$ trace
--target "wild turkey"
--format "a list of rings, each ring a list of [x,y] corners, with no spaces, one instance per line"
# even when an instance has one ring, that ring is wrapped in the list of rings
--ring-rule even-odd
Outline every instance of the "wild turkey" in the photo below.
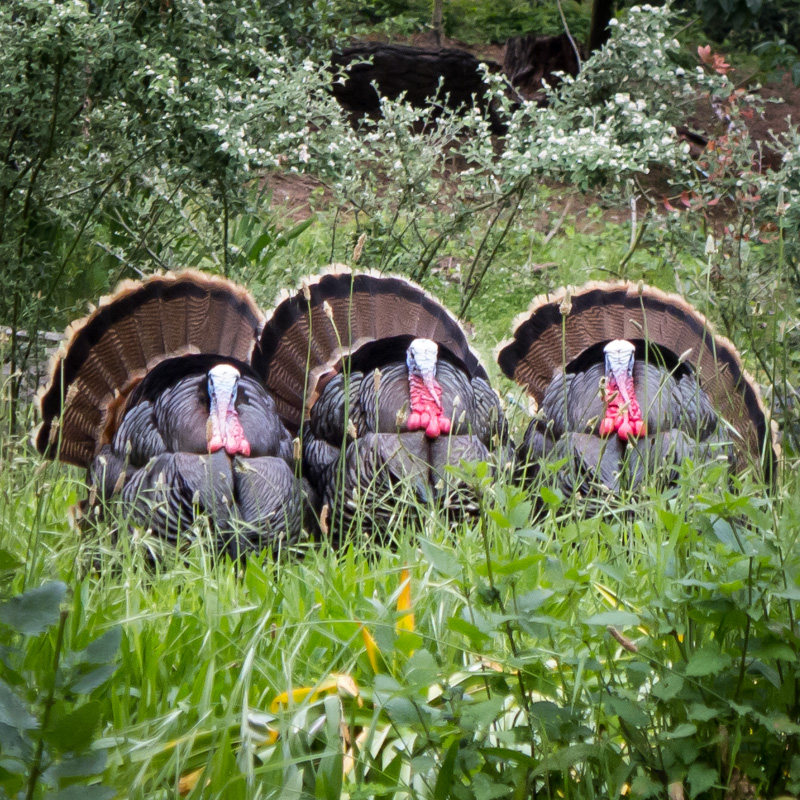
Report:
[[[562,289],[549,296],[537,298],[517,323],[512,341],[499,349],[498,362],[503,372],[527,389],[540,406],[540,412],[528,428],[521,448],[526,459],[568,460],[558,475],[565,494],[589,494],[600,484],[615,491],[625,485],[636,487],[647,473],[658,473],[662,479],[673,481],[678,464],[687,458],[698,464],[720,458],[738,470],[763,463],[771,472],[775,457],[768,424],[757,386],[744,370],[738,352],[728,340],[714,334],[707,320],[681,298],[644,285],[592,283],[573,291]]]
[[[69,327],[66,344],[57,356],[50,383],[39,400],[43,421],[35,436],[36,447],[43,455],[87,468],[89,480],[105,502],[118,494],[135,521],[174,543],[201,510],[209,515],[216,529],[216,548],[234,555],[296,538],[300,529],[301,490],[293,470],[292,438],[279,420],[274,403],[247,362],[264,318],[247,291],[227,280],[190,271],[124,283],[91,314]]]
[[[413,487],[420,502],[436,499],[447,503],[457,489],[445,466],[463,461],[489,460],[492,441],[505,442],[504,420],[497,397],[488,384],[488,377],[456,319],[438,302],[404,278],[352,273],[338,266],[330,273],[310,280],[279,304],[267,323],[252,364],[275,399],[278,412],[291,432],[302,428],[303,470],[323,503],[323,521],[335,525],[334,542],[352,519],[360,497],[370,500],[370,515],[384,518],[397,508],[402,485]],[[451,505],[457,509],[470,500],[462,497]]]
[[[543,106],[547,104],[547,97],[543,87],[545,82],[555,89],[562,81],[561,74],[576,77],[580,70],[580,65],[573,41],[565,33],[554,36],[539,36],[531,34],[509,38],[506,42],[503,69],[511,84],[525,99],[534,101],[539,105]]]
[[[353,45],[333,54],[332,66],[343,73],[342,78],[333,81],[332,92],[338,103],[356,119],[368,115],[377,118],[381,113],[380,96],[395,100],[403,94],[406,101],[416,108],[426,108],[438,94],[450,109],[471,108],[477,104],[484,113],[488,113],[493,133],[502,134],[505,130],[505,125],[491,105],[487,108],[486,96],[487,88],[480,66],[484,62],[492,72],[500,72],[499,64],[490,61],[482,62],[470,53],[456,49],[427,49],[410,46],[367,42]]]

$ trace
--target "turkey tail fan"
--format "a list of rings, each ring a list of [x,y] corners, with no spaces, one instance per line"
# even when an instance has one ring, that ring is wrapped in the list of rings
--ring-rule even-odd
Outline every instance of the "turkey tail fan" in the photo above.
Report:
[[[250,294],[242,287],[228,280],[192,270],[152,277],[140,282],[124,281],[86,317],[73,323],[67,330],[64,343],[55,357],[50,382],[40,395],[39,402],[43,422],[34,433],[34,444],[40,453],[80,466],[88,466],[100,446],[113,435],[117,415],[131,391],[150,369],[167,358],[189,354],[213,353],[247,362],[264,318]]]
[[[517,318],[512,339],[499,345],[497,360],[504,374],[526,388],[540,405],[549,382],[593,346],[616,339],[643,342],[673,355],[674,360],[689,364],[715,408],[737,432],[737,463],[741,470],[751,461],[762,464],[769,475],[774,474],[779,452],[775,429],[770,423],[756,382],[744,369],[738,352],[730,341],[715,333],[710,322],[681,297],[642,284],[593,282],[576,289],[563,288],[552,294],[536,298],[528,311]]]
[[[406,348],[413,338],[427,338],[436,342],[461,362],[470,376],[489,378],[456,319],[445,307],[421,288],[405,278],[368,272],[355,273],[341,265],[335,265],[327,272],[303,282],[301,289],[285,297],[277,306],[268,320],[253,356],[252,364],[274,398],[280,415],[289,429],[296,431],[324,385],[326,376],[334,374],[343,358],[372,343],[384,340],[377,347],[390,347],[392,340]]]

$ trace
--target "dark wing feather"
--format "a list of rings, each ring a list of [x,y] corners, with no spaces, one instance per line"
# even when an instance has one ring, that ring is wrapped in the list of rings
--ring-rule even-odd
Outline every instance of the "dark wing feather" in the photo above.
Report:
[[[249,549],[261,549],[268,544],[274,548],[281,541],[293,541],[299,536],[301,523],[301,494],[294,472],[283,459],[274,457],[236,459],[234,471],[234,484],[237,501],[234,512],[249,528]]]
[[[135,406],[126,413],[114,437],[112,448],[115,456],[129,463],[134,468],[144,467],[152,458],[168,452],[168,448],[159,429],[153,404],[149,402],[144,402]]]
[[[231,463],[222,450],[209,456],[204,456],[181,453],[170,453],[159,456],[133,475],[122,491],[122,500],[132,509],[134,518],[143,527],[152,528],[155,533],[173,543],[177,542],[181,532],[187,530],[194,521],[196,509],[209,514],[219,529],[227,530],[233,498],[233,479]]]

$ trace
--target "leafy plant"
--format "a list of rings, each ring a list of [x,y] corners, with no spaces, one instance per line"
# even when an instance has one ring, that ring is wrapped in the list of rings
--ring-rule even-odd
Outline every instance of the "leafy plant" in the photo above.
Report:
[[[48,789],[48,796],[65,800],[81,796],[93,800],[107,800],[116,794],[115,790],[98,782],[106,767],[108,748],[95,746],[102,717],[102,704],[91,696],[109,680],[117,668],[115,662],[122,631],[117,627],[87,643],[79,609],[70,611],[65,605],[67,586],[57,580],[25,592],[0,605],[0,628],[3,634],[2,657],[5,675],[0,681],[0,740],[3,756],[0,772],[0,791],[7,797],[38,798]]]

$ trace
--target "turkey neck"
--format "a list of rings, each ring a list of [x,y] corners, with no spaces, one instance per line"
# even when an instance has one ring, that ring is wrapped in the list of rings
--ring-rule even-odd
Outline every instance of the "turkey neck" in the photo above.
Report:
[[[615,431],[622,440],[627,440],[630,436],[639,437],[647,432],[636,395],[633,377],[633,369],[635,357],[634,345],[624,340],[614,340],[604,348],[606,372],[605,401],[605,415],[600,426],[600,436],[609,436]]]
[[[410,404],[410,412],[407,424],[408,431],[425,430],[426,437],[434,439],[443,433],[448,433],[451,428],[451,420],[443,413],[442,396],[442,388],[436,378],[436,371],[438,360],[438,345],[430,339],[414,339],[408,349],[406,358],[408,373]]]
[[[246,437],[235,406],[240,375],[236,368],[228,364],[214,366],[208,373],[209,415],[207,426],[208,452],[213,453],[223,448],[231,456],[238,454],[250,456],[250,445]]]

